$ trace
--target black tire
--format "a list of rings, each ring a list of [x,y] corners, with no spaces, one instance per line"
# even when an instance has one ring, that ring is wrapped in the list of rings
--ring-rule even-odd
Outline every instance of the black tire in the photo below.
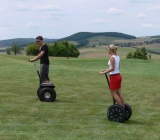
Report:
[[[127,103],[125,103],[126,116],[125,120],[129,120],[132,114],[132,110],[130,105]]]
[[[39,98],[39,93],[41,89],[40,86],[37,90],[37,95]]]
[[[107,118],[108,116],[109,121],[120,122],[118,123],[123,123],[123,121],[124,121],[126,116],[125,113],[125,109],[121,106],[117,104],[113,104],[115,105],[111,105],[108,109],[107,114]]]
[[[56,98],[56,93],[54,89],[49,87],[45,87],[40,89],[39,90],[38,96],[41,101],[48,102],[54,102]]]

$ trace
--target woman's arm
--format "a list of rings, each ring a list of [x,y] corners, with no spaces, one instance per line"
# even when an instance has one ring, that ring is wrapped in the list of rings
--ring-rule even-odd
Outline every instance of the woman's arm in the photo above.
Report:
[[[110,58],[111,68],[104,70],[100,72],[99,73],[99,74],[103,74],[108,73],[112,71],[114,71],[115,67],[115,58],[113,57]]]

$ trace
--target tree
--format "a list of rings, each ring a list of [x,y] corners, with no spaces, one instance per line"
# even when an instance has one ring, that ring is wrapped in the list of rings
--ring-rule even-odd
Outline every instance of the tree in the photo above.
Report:
[[[64,42],[56,42],[53,44],[48,44],[48,52],[49,56],[65,57],[69,58],[70,57],[78,57],[80,54],[79,50],[76,48],[74,44],[71,44],[67,41],[62,41]],[[37,55],[39,52],[39,48],[37,44],[31,44],[27,46],[25,50],[27,55]]]
[[[137,48],[135,52],[133,54],[133,58],[138,59],[143,59],[143,55],[140,48]]]
[[[9,56],[11,53],[11,48],[7,48],[6,51]]]
[[[20,47],[16,44],[14,44],[11,48],[11,49],[15,55],[19,53],[20,53]]]
[[[142,47],[141,50],[143,58],[141,59],[147,60],[148,59],[147,54],[146,48],[144,47]]]
[[[25,50],[27,55],[37,55],[39,52],[39,46],[36,44],[29,44],[26,48]]]
[[[55,42],[54,45],[49,45],[49,55],[52,56],[65,57],[69,58],[70,57],[78,57],[80,54],[78,50],[75,46],[74,44],[70,44],[68,41],[65,41],[61,42]]]
[[[138,59],[142,59],[147,60],[148,59],[147,54],[146,48],[144,47],[142,48],[136,48],[136,51],[134,53],[130,52],[127,54],[126,58],[131,58]]]
[[[127,55],[126,59],[133,58],[133,56],[132,52],[129,52]]]

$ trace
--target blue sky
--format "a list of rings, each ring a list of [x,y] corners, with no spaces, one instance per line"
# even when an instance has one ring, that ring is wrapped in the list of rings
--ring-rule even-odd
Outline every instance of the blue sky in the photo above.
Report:
[[[0,18],[1,16],[0,25],[0,40],[6,39],[17,38],[34,38],[39,35],[41,35],[46,38],[54,38],[56,39],[68,36],[78,32],[120,32],[136,36],[137,37],[143,36],[160,35],[160,20],[159,16],[160,10],[160,0],[0,0]]]

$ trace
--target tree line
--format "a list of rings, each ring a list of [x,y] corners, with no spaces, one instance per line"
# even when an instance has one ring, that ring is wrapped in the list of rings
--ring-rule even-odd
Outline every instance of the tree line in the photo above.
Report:
[[[47,44],[48,46],[48,50],[49,56],[64,57],[68,57],[66,58],[73,57],[78,57],[80,54],[79,50],[78,50],[74,44],[70,44],[68,41],[65,41],[61,42],[56,42],[53,44]],[[39,46],[36,44],[34,43],[30,43],[32,44],[29,44],[25,47],[25,51],[26,55],[35,55],[39,54]],[[18,44],[14,44],[11,48],[7,48],[6,51],[9,56],[12,52],[13,53],[16,55],[21,53],[21,47],[18,46]]]
[[[150,41],[139,42],[131,43],[133,42],[121,43],[116,43],[115,45],[123,47],[132,47],[140,45],[146,45],[151,44],[160,43],[160,39],[154,39]]]
[[[78,57],[80,54],[79,50],[78,50],[74,44],[70,44],[68,41],[64,41],[62,42],[56,42],[53,44],[48,44],[48,50],[49,56],[64,57],[68,57],[66,58],[73,57]],[[27,55],[37,55],[39,52],[39,46],[36,44],[31,44],[27,46],[25,50]]]

